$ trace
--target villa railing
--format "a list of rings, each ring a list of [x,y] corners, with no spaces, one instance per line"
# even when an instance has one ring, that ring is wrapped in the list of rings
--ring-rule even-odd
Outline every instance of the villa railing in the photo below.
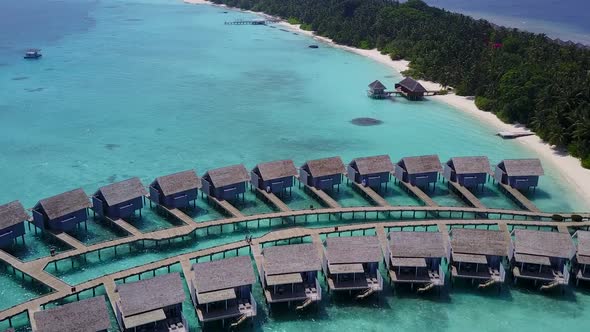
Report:
[[[503,282],[505,281],[505,278],[506,272],[503,264],[500,261],[499,267],[500,265],[500,281]]]
[[[445,283],[446,277],[445,268],[444,270],[442,264],[439,264],[439,278],[441,282],[441,286],[443,286]]]
[[[251,316],[256,316],[257,314],[257,303],[251,291],[250,293],[250,301],[252,308],[252,312]]]

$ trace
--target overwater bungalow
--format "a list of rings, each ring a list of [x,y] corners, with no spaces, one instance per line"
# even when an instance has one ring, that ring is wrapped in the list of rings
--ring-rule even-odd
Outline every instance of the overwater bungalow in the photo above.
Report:
[[[73,331],[96,332],[106,332],[111,328],[111,324],[105,297],[101,295],[87,299],[65,304],[61,306],[41,311],[35,311],[33,315],[34,327],[33,332],[66,332]]]
[[[395,85],[395,89],[405,97],[410,100],[421,100],[428,91],[418,82],[411,77],[407,77]]]
[[[246,183],[251,180],[248,172],[242,164],[210,170],[205,173],[202,178],[202,191],[209,196],[213,197],[220,200],[232,200],[239,196],[244,194],[246,189]]]
[[[322,260],[320,256],[319,249],[313,244],[298,244],[294,245],[275,246],[264,248],[262,252],[262,268],[259,272],[261,276],[260,280],[264,290],[265,298],[268,304],[286,303],[290,306],[292,302],[301,302],[296,308],[299,310],[303,309],[315,302],[321,301],[321,287],[317,278],[318,272],[322,267]]]
[[[324,243],[325,260],[323,266],[323,271],[328,283],[329,290],[336,291],[361,292],[357,294],[356,298],[360,299],[365,298],[374,293],[382,291],[383,287],[383,281],[379,271],[379,263],[383,258],[380,243],[376,236],[352,236],[348,237],[331,237],[326,239]]]
[[[258,164],[251,172],[251,184],[255,187],[266,192],[276,194],[282,194],[287,191],[290,191],[293,185],[295,176],[297,176],[297,170],[292,160],[280,160],[276,161],[268,162]]]
[[[73,229],[83,222],[86,223],[88,218],[88,209],[91,205],[88,197],[84,190],[80,188],[41,200],[32,208],[33,222],[37,228],[57,231],[68,231]]]
[[[151,184],[149,188],[150,195],[148,199],[158,205],[162,205],[169,209],[180,208],[185,208],[189,206],[190,202],[194,203],[197,198],[198,190],[201,186],[201,182],[194,170],[188,170],[181,172],[156,178]]]
[[[188,326],[182,314],[182,305],[185,299],[185,295],[181,278],[179,273],[171,273],[131,283],[121,284],[116,287],[119,298],[116,302],[116,316],[120,327],[123,332],[138,332],[136,331],[165,332],[173,331],[178,332],[184,332],[188,331]]]
[[[575,248],[573,242],[569,233],[529,230],[517,229],[513,231],[514,239],[514,250],[513,269],[512,269],[515,285],[519,279],[532,280],[536,286],[538,282],[542,283],[541,290],[550,289],[556,287],[562,287],[569,283],[569,263],[575,254]]]
[[[501,183],[506,184],[516,189],[528,189],[537,187],[540,176],[544,175],[544,171],[539,159],[515,159],[511,160],[507,159],[500,162],[495,168],[494,179]]]
[[[28,220],[29,217],[21,203],[18,201],[14,201],[6,204],[0,205],[0,248],[9,246],[16,242],[16,241],[20,236],[24,244],[24,239],[25,231],[24,222]]]
[[[455,157],[450,159],[444,166],[443,176],[449,181],[455,182],[465,187],[472,188],[476,188],[479,186],[483,187],[487,181],[487,177],[491,172],[491,166],[488,158],[484,156],[478,156],[474,157]]]
[[[497,284],[500,288],[505,280],[505,271],[503,263],[504,258],[511,259],[512,255],[512,244],[506,232],[493,230],[473,229],[462,229],[456,228],[451,230],[451,276],[453,280],[457,278],[471,280],[472,284],[476,281],[479,282],[478,288],[485,288]]]
[[[219,321],[225,326],[226,321],[233,321],[230,326],[235,328],[249,318],[255,317],[257,312],[257,306],[252,294],[252,286],[256,280],[249,256],[241,256],[220,260],[195,264],[192,267],[194,278],[190,283],[191,287],[191,297],[196,310],[199,321],[203,327],[207,323]]]
[[[387,264],[390,280],[394,285],[399,284],[409,284],[413,290],[415,284],[419,286],[418,292],[422,293],[431,289],[443,287],[445,283],[445,273],[442,263],[444,259],[449,259],[448,241],[441,232],[419,232],[399,231],[389,233],[389,246],[387,256]]]
[[[389,94],[385,92],[386,88],[379,80],[376,80],[367,86],[370,88],[367,90],[367,94],[370,98],[377,99],[384,99],[389,97]]]
[[[332,157],[328,158],[307,161],[300,169],[300,181],[309,186],[322,190],[332,190],[335,185],[338,189],[342,180],[342,176],[346,173],[345,167],[340,157]]]
[[[138,177],[134,177],[126,180],[101,187],[92,197],[93,207],[94,212],[100,216],[105,216],[112,219],[126,218],[134,215],[135,211],[139,210],[140,217],[147,192]]]
[[[394,167],[389,156],[387,155],[380,155],[378,156],[366,157],[353,159],[349,164],[347,168],[347,175],[350,180],[368,187],[380,189],[383,184],[387,185],[391,177],[391,173],[394,171]]]
[[[422,187],[429,187],[431,183],[434,183],[434,188],[435,188],[439,173],[442,171],[442,166],[438,156],[436,155],[427,155],[423,156],[407,157],[401,159],[396,165],[394,174],[397,179],[415,186]]]
[[[576,278],[576,285],[579,285],[579,281],[590,281],[590,232],[578,230],[574,235],[574,238],[577,239],[577,251],[575,259],[574,271]]]

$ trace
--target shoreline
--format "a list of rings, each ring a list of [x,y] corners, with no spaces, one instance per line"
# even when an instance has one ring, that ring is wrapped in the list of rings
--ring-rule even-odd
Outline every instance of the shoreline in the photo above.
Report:
[[[558,171],[557,173],[568,187],[575,189],[581,202],[590,204],[590,169],[583,168],[579,159],[571,156],[565,151],[556,148],[545,142],[538,135],[532,135],[515,139],[521,144],[535,153],[542,159],[553,164]],[[269,18],[280,19],[279,25],[294,32],[307,36],[326,44],[341,49],[363,56],[380,63],[394,70],[399,74],[408,69],[410,61],[405,60],[393,60],[387,55],[382,54],[376,49],[366,50],[338,44],[329,38],[317,35],[312,31],[303,30],[299,25],[291,24],[277,17],[260,12],[256,12],[234,8],[241,11],[254,14]],[[471,98],[448,93],[450,94],[427,97],[432,100],[444,103],[461,111],[468,114],[476,120],[498,131],[523,131],[528,129],[520,125],[505,123],[492,113],[480,110]],[[439,84],[431,81],[417,80],[428,90],[438,90],[443,87]],[[229,6],[216,4],[206,0],[182,0],[186,3],[210,5],[229,8]]]

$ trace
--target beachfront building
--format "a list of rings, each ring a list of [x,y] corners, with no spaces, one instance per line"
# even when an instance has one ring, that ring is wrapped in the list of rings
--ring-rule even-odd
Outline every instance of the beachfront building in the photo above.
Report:
[[[79,188],[54,196],[40,200],[32,210],[33,222],[35,226],[41,229],[45,229],[55,231],[69,231],[73,229],[83,222],[86,223],[88,218],[88,209],[90,206],[89,198],[83,189]]]
[[[388,253],[386,252],[388,273],[391,282],[394,286],[398,284],[409,284],[412,290],[415,284],[419,286],[418,290],[419,294],[434,288],[440,289],[445,283],[445,273],[442,263],[444,259],[449,259],[448,241],[442,233],[438,232],[397,231],[389,233]]]
[[[295,308],[299,310],[303,309],[315,302],[321,301],[321,287],[317,278],[318,272],[322,267],[322,259],[320,255],[319,250],[314,244],[297,244],[293,245],[275,246],[264,248],[262,252],[260,278],[264,292],[266,301],[270,305],[280,303],[286,303],[290,306],[292,302],[297,302],[301,303]]]
[[[340,157],[332,157],[308,161],[300,167],[300,181],[306,185],[322,190],[332,190],[335,185],[338,188],[346,171],[343,163]]]
[[[33,332],[59,332],[74,331],[97,332],[106,332],[111,328],[111,324],[105,298],[103,295],[87,299],[65,304],[61,306],[41,311],[34,312],[33,317],[34,325]]]
[[[569,283],[569,263],[575,254],[575,249],[570,233],[517,229],[513,231],[514,239],[514,250],[513,269],[512,269],[515,285],[519,279],[532,280],[536,286],[538,282],[542,282],[541,290],[551,289],[555,287],[562,287]]]
[[[376,236],[351,236],[349,237],[330,237],[325,240],[323,267],[323,271],[326,278],[330,291],[340,291],[357,292],[356,298],[359,299],[365,298],[374,293],[382,291],[383,287],[383,281],[379,271],[379,263],[383,258],[380,243]]]
[[[419,82],[410,77],[407,77],[395,85],[395,89],[405,97],[410,100],[419,100],[423,98],[427,91]]]
[[[465,279],[470,280],[472,284],[477,281],[479,283],[478,288],[485,288],[496,284],[500,290],[505,280],[505,271],[503,263],[504,259],[510,260],[512,256],[512,244],[507,232],[493,230],[473,229],[464,229],[456,228],[451,230],[451,280],[460,279]]]
[[[476,156],[474,157],[455,157],[450,159],[444,166],[443,176],[449,181],[453,181],[465,187],[477,189],[479,186],[483,187],[487,181],[488,176],[491,172],[490,162],[488,158],[484,156]]]
[[[195,272],[190,283],[192,300],[196,310],[199,321],[203,327],[208,323],[221,321],[221,325],[225,326],[227,322],[231,322],[230,327],[236,327],[248,319],[256,316],[257,310],[256,303],[252,295],[252,286],[256,280],[249,256],[240,256],[214,261],[194,264],[191,269]]]
[[[290,192],[294,182],[294,177],[297,176],[297,170],[292,160],[280,160],[276,161],[268,162],[258,164],[251,172],[251,184],[255,187],[268,193],[278,194],[282,194],[287,191]]]
[[[169,209],[180,208],[185,208],[189,206],[192,201],[194,204],[197,198],[198,190],[201,186],[201,182],[194,170],[188,170],[186,171],[180,172],[156,178],[151,184],[149,188],[149,197],[150,201],[158,205],[161,205]]]
[[[350,162],[347,168],[347,175],[350,180],[363,185],[363,186],[380,189],[383,184],[387,185],[391,177],[394,167],[389,156],[387,155],[379,155],[370,157],[356,158]]]
[[[576,277],[576,285],[579,285],[579,281],[590,281],[590,232],[578,230],[573,236],[577,241],[577,250],[575,260],[574,272]]]
[[[116,317],[120,327],[123,332],[136,332],[140,331],[161,332],[167,332],[171,331],[180,332],[185,332],[189,330],[182,314],[182,303],[186,299],[181,278],[179,273],[171,273],[131,283],[121,284],[116,287],[119,298],[116,302]]]
[[[428,188],[433,183],[435,189],[439,173],[443,170],[438,155],[426,155],[424,156],[406,157],[401,159],[396,165],[394,174],[397,179],[415,186]]]
[[[25,227],[23,223],[30,218],[29,217],[21,203],[18,201],[14,201],[6,204],[0,205],[0,248],[6,247],[12,245],[20,236],[24,244]]]
[[[536,188],[540,176],[544,175],[544,171],[539,159],[513,159],[511,160],[507,159],[501,161],[495,168],[494,177],[497,182],[505,184],[517,189],[530,189],[531,187]]]
[[[384,99],[389,97],[389,93],[386,93],[386,87],[378,80],[376,80],[367,86],[370,88],[368,89],[367,94],[370,98],[377,99]]]
[[[138,210],[141,217],[141,210],[147,193],[139,178],[136,177],[126,180],[101,187],[92,197],[93,206],[93,210],[97,215],[107,217],[112,219],[127,218],[133,215]]]
[[[246,183],[251,180],[248,172],[242,164],[209,170],[202,176],[202,189],[203,193],[220,200],[232,200],[236,198],[240,195],[244,195],[246,188]]]

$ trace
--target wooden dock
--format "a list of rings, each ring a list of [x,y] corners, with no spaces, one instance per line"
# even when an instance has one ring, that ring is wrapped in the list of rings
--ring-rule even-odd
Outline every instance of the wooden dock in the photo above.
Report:
[[[209,200],[213,202],[224,210],[233,217],[240,218],[245,216],[236,208],[231,204],[228,202],[224,200],[219,200],[215,197],[209,196],[208,199]]]
[[[263,197],[272,204],[278,209],[283,212],[288,212],[292,210],[278,197],[273,193],[268,193],[265,191],[258,188],[256,188],[257,193]]]
[[[265,19],[259,19],[255,20],[245,20],[225,21],[224,24],[227,25],[264,25],[281,22],[279,21],[281,20]]]
[[[398,181],[406,190],[412,194],[420,200],[427,206],[432,207],[438,207],[439,205],[423,191],[419,188],[403,181]]]
[[[510,186],[502,183],[498,183],[498,184],[508,196],[520,206],[524,209],[533,212],[541,212],[539,208],[538,208],[527,198],[518,190],[513,188]]]
[[[330,208],[333,209],[337,209],[341,208],[340,204],[337,202],[325,192],[322,190],[317,189],[313,186],[305,185],[306,189],[308,190]]]
[[[48,232],[46,233],[50,234],[59,240],[65,243],[69,246],[75,249],[80,250],[85,250],[86,246],[86,245],[81,242],[70,235],[64,232]]]
[[[361,185],[354,181],[351,181],[352,185],[379,206],[391,206],[384,198],[372,189],[372,188]]]
[[[449,186],[458,194],[458,196],[462,198],[468,205],[477,208],[484,209],[486,208],[484,204],[467,188],[453,181],[448,181]]]
[[[106,216],[104,216],[105,219],[111,222],[119,227],[125,231],[129,234],[133,236],[141,236],[142,233],[136,228],[124,220],[122,219],[113,220]]]

